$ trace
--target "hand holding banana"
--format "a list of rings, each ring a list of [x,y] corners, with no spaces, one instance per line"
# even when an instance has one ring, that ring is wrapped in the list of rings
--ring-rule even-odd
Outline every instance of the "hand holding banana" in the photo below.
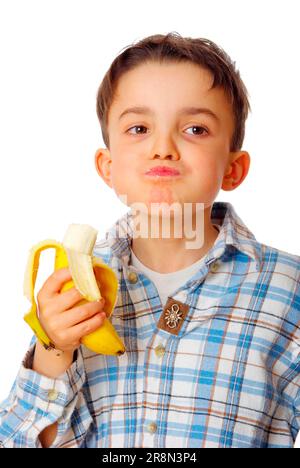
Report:
[[[52,240],[46,240],[35,245],[30,251],[24,278],[24,294],[31,302],[31,308],[23,318],[29,325],[45,348],[57,348],[63,351],[73,351],[83,344],[94,352],[102,354],[119,355],[125,352],[124,345],[108,318],[112,313],[117,300],[118,280],[113,270],[98,258],[91,256],[98,232],[89,225],[71,224],[68,228],[62,243]],[[45,282],[37,295],[38,307],[35,301],[34,290],[41,251],[54,247],[56,251],[54,271]]]

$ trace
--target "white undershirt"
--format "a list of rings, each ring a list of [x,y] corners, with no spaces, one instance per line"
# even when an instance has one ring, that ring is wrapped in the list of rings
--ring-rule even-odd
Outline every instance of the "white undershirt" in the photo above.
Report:
[[[167,300],[169,295],[170,295],[196,273],[199,269],[200,265],[203,261],[203,257],[188,267],[179,270],[174,272],[168,273],[160,273],[153,270],[145,266],[136,256],[131,249],[131,264],[138,270],[145,274],[155,285],[157,289],[163,306],[164,306]],[[219,225],[213,225],[220,231]]]

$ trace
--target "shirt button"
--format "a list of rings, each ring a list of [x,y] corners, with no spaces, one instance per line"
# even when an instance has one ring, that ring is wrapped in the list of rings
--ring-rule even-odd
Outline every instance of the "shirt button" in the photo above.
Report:
[[[155,349],[155,353],[157,357],[162,357],[165,353],[166,349],[162,345],[158,345]]]
[[[148,425],[148,429],[149,433],[154,434],[157,430],[157,424],[153,422]]]
[[[218,262],[216,262],[212,264],[210,270],[211,268],[211,271],[215,272],[219,269],[220,265]]]
[[[48,399],[51,401],[55,401],[58,397],[58,392],[54,389],[50,390],[48,392]]]
[[[134,272],[130,272],[128,276],[129,282],[132,283],[136,283],[138,281],[138,277],[136,273]]]

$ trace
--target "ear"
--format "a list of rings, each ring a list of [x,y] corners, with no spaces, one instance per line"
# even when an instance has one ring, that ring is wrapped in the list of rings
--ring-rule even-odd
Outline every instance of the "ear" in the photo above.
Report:
[[[222,184],[221,188],[226,191],[231,191],[238,187],[243,181],[246,177],[248,173],[250,165],[250,156],[248,152],[244,151],[234,152],[230,153],[229,162],[227,165]]]
[[[97,171],[100,176],[109,187],[112,188],[111,173],[111,165],[112,161],[110,153],[108,149],[104,148],[101,148],[96,151],[95,156],[95,166]]]

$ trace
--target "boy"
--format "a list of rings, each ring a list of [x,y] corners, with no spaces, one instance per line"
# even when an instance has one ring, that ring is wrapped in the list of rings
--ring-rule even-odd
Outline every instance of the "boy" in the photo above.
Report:
[[[40,321],[51,340],[63,353],[45,351],[34,338],[8,398],[1,406],[0,441],[7,447],[292,447],[300,427],[300,366],[299,291],[300,257],[260,244],[235,212],[231,204],[214,201],[220,189],[233,191],[248,175],[250,155],[241,149],[249,106],[246,88],[227,54],[209,40],[186,38],[172,34],[147,37],[123,52],[114,60],[98,91],[97,111],[106,148],[97,150],[95,157],[96,169],[107,185],[131,207],[138,203],[145,207],[142,211],[142,221],[152,220],[150,211],[154,203],[181,206],[192,205],[192,212],[189,219],[195,227],[198,203],[204,208],[201,225],[195,230],[203,232],[203,242],[196,248],[186,248],[187,236],[138,236],[131,230],[133,214],[129,212],[107,232],[105,240],[95,245],[95,253],[115,270],[120,284],[119,297],[111,320],[125,344],[126,353],[120,357],[96,355],[80,344],[81,337],[99,327],[105,315],[102,303],[75,307],[81,296],[75,289],[59,294],[61,287],[70,277],[68,269],[62,269],[49,277],[38,294]],[[119,235],[121,225],[129,227],[124,236]],[[176,215],[172,215],[170,224],[175,225]],[[155,223],[162,217],[153,215]]]

